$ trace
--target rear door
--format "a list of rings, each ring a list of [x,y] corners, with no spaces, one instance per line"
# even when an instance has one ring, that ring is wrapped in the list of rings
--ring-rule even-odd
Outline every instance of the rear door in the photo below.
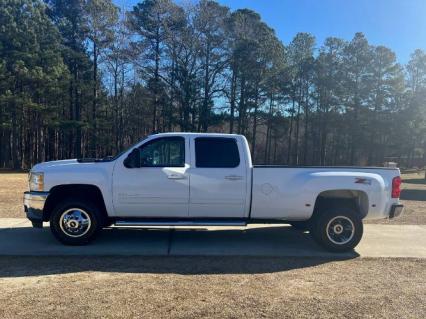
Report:
[[[247,185],[247,178],[245,156],[237,139],[233,137],[193,137],[191,140],[191,149],[196,150],[191,154],[192,160],[190,187],[189,217],[230,218],[240,218],[245,217],[245,212]]]

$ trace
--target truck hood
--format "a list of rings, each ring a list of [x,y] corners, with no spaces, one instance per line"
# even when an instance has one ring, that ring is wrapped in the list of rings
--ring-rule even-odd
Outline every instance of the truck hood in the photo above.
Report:
[[[48,170],[49,168],[61,166],[70,165],[78,165],[79,163],[77,159],[67,159],[69,160],[64,160],[52,161],[44,162],[34,165],[31,171],[36,172],[42,172]]]

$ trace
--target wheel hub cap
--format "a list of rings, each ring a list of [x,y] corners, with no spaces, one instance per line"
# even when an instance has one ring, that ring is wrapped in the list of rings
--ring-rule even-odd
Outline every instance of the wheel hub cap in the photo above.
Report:
[[[78,208],[73,208],[68,210],[67,210],[61,215],[60,222],[60,226],[62,231],[67,235],[71,237],[80,237],[86,234],[90,230],[91,222],[90,215],[82,209]]]
[[[355,233],[355,227],[351,219],[345,216],[337,216],[332,218],[327,225],[326,231],[328,239],[332,242],[337,245],[342,245],[346,244],[351,241]]]
[[[341,234],[343,231],[343,226],[339,224],[338,224],[333,227],[333,231],[337,234]]]

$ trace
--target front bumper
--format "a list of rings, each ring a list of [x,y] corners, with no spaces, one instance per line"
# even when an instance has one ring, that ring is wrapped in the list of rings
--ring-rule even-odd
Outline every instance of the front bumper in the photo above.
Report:
[[[389,217],[390,219],[395,218],[399,216],[403,213],[404,207],[402,204],[393,204],[390,210]]]
[[[43,224],[43,212],[46,200],[49,194],[48,192],[24,192],[24,210],[26,213],[27,217],[32,223],[34,228],[35,227],[41,228]]]

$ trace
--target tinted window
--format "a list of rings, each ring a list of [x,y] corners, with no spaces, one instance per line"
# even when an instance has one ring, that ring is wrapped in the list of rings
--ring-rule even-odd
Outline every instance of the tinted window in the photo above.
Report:
[[[213,168],[230,168],[237,167],[240,162],[238,147],[235,139],[229,138],[195,138],[196,167]]]
[[[161,138],[153,140],[144,145],[140,147],[141,165],[143,167],[183,167],[185,162],[185,142],[183,137],[168,137],[166,138]]]

